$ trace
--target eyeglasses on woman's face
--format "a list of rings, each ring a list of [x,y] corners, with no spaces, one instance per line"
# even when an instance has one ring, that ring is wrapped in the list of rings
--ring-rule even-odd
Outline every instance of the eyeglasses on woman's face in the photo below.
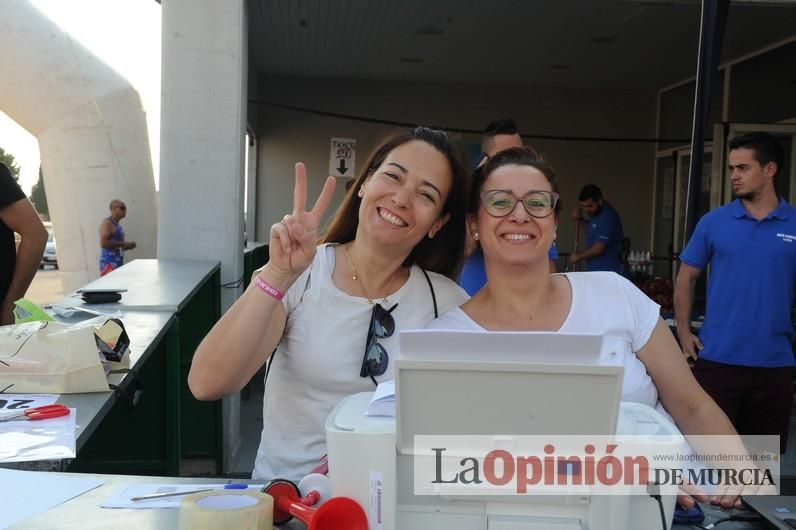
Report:
[[[365,350],[361,367],[360,377],[369,377],[373,380],[374,384],[378,384],[374,377],[382,375],[386,372],[389,361],[389,357],[387,351],[377,340],[392,336],[395,330],[395,322],[391,314],[398,304],[394,304],[391,308],[386,309],[376,302],[373,308],[370,321]]]
[[[546,218],[554,212],[559,199],[559,194],[551,191],[541,190],[532,190],[522,197],[517,197],[513,192],[506,190],[488,190],[481,194],[481,202],[486,212],[491,216],[500,218],[505,217],[512,213],[516,206],[517,202],[522,202],[524,208],[529,215],[536,218]]]

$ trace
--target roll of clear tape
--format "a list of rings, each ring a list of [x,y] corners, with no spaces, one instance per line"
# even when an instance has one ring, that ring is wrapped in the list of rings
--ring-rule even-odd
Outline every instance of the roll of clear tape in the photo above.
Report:
[[[227,529],[246,530],[273,530],[273,497],[255,490],[213,490],[189,495],[182,499],[179,511],[179,530],[223,530]]]

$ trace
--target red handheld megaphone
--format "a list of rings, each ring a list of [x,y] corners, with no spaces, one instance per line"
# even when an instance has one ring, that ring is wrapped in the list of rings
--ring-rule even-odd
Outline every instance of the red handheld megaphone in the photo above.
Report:
[[[302,498],[298,487],[288,480],[278,479],[273,481],[264,488],[263,492],[274,497],[274,508],[273,521],[274,525],[281,525],[295,517],[307,525],[308,530],[368,530],[367,516],[357,502],[347,497],[334,497],[325,501],[317,508],[310,507],[317,503],[321,495],[316,491],[310,491],[306,496]]]

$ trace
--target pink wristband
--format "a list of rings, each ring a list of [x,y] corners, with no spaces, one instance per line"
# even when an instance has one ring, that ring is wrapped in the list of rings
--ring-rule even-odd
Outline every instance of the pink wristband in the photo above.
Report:
[[[266,282],[258,275],[255,279],[255,285],[264,292],[271,296],[277,300],[282,300],[284,293],[278,289],[272,286]]]

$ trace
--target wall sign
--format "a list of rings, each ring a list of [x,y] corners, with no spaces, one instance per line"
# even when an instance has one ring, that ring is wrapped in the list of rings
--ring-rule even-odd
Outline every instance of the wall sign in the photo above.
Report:
[[[345,138],[331,138],[330,160],[329,167],[329,174],[336,177],[350,178],[354,178],[355,174],[356,150],[356,140]]]

